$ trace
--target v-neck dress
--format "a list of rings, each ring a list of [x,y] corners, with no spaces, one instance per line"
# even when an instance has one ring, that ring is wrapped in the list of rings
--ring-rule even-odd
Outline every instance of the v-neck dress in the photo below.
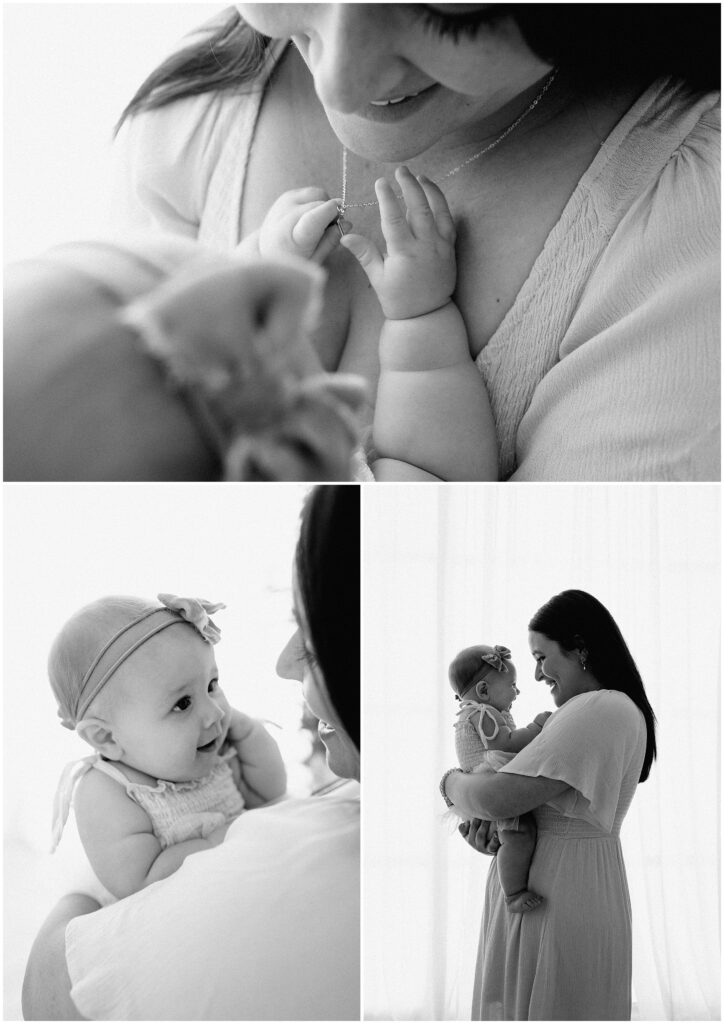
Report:
[[[498,437],[500,479],[519,481],[580,480],[718,480],[720,475],[719,242],[720,111],[718,93],[692,94],[682,83],[662,78],[651,85],[615,126],[576,187],[508,313],[476,360],[489,392]],[[276,41],[265,74],[245,90],[202,94],[132,117],[118,137],[113,213],[116,226],[181,234],[222,250],[231,251],[242,238],[241,213],[248,159],[269,73],[287,43]]]
[[[631,1012],[632,930],[631,909],[619,833],[638,784],[646,746],[646,726],[642,713],[626,694],[611,690],[602,690],[573,697],[547,721],[541,733],[499,772],[562,780],[571,787],[560,796],[535,810],[537,841],[529,875],[529,887],[546,899],[539,909],[525,914],[511,914],[506,907],[495,863],[489,869],[475,981],[472,1020],[629,1020]]]

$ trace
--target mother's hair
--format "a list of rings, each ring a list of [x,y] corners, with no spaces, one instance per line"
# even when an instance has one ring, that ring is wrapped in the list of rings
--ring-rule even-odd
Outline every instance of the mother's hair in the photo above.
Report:
[[[303,509],[301,530],[296,552],[296,573],[312,643],[331,700],[351,740],[360,750],[360,502],[358,485],[320,485],[313,490]]]
[[[529,630],[542,634],[568,652],[585,649],[587,653],[586,665],[603,688],[623,692],[636,704],[644,716],[647,732],[646,750],[640,780],[645,781],[648,777],[656,752],[655,726],[656,718],[646,695],[639,671],[618,626],[606,608],[592,595],[580,590],[566,590],[553,597],[536,612],[529,624]]]
[[[720,88],[720,17],[718,4],[533,4],[500,4],[500,17],[512,16],[533,52],[583,81],[610,83],[649,80],[668,75],[685,81],[694,91]],[[269,39],[255,31],[245,22],[234,6],[215,18],[194,42],[169,57],[146,78],[122,113],[116,128],[130,115],[145,109],[160,107],[180,98],[216,90],[237,89],[254,82],[264,67]]]

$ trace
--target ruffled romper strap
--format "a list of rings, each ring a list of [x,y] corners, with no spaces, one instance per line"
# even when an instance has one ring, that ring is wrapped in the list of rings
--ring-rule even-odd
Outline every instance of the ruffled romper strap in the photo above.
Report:
[[[118,782],[127,789],[129,785],[129,779],[112,763],[99,758],[94,767]]]
[[[57,786],[53,804],[52,835],[51,853],[55,851],[60,841],[68,817],[74,790],[79,780],[100,761],[100,756],[96,753],[79,760],[70,762],[63,769]]]
[[[120,782],[127,790],[128,780],[118,768],[101,758],[100,754],[95,753],[82,759],[67,763],[61,774],[54,799],[53,808],[52,836],[51,853],[55,851],[60,841],[69,813],[75,788],[82,777],[93,768],[100,770],[116,781]]]
[[[496,738],[500,727],[497,719],[489,707],[485,704],[473,701],[462,701],[458,716],[463,721],[469,721],[474,713],[479,713],[478,723],[474,726],[484,747],[487,749],[489,742]],[[483,729],[483,725],[486,717],[490,718],[494,727],[493,731],[490,735],[486,735]]]

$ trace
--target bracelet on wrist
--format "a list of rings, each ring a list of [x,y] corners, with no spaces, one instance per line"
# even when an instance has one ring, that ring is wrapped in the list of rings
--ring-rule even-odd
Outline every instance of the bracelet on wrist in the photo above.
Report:
[[[447,806],[449,807],[453,806],[453,802],[447,795],[445,787],[447,779],[451,774],[456,773],[464,774],[463,770],[458,767],[455,767],[445,772],[440,782],[440,792]]]

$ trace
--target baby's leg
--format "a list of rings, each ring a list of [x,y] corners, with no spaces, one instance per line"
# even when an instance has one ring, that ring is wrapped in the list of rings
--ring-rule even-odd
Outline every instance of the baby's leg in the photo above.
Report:
[[[535,909],[542,903],[544,898],[528,889],[527,884],[530,865],[535,847],[536,837],[535,821],[530,814],[520,816],[517,829],[502,828],[498,830],[501,846],[497,855],[498,871],[508,910],[512,912],[522,913]]]

